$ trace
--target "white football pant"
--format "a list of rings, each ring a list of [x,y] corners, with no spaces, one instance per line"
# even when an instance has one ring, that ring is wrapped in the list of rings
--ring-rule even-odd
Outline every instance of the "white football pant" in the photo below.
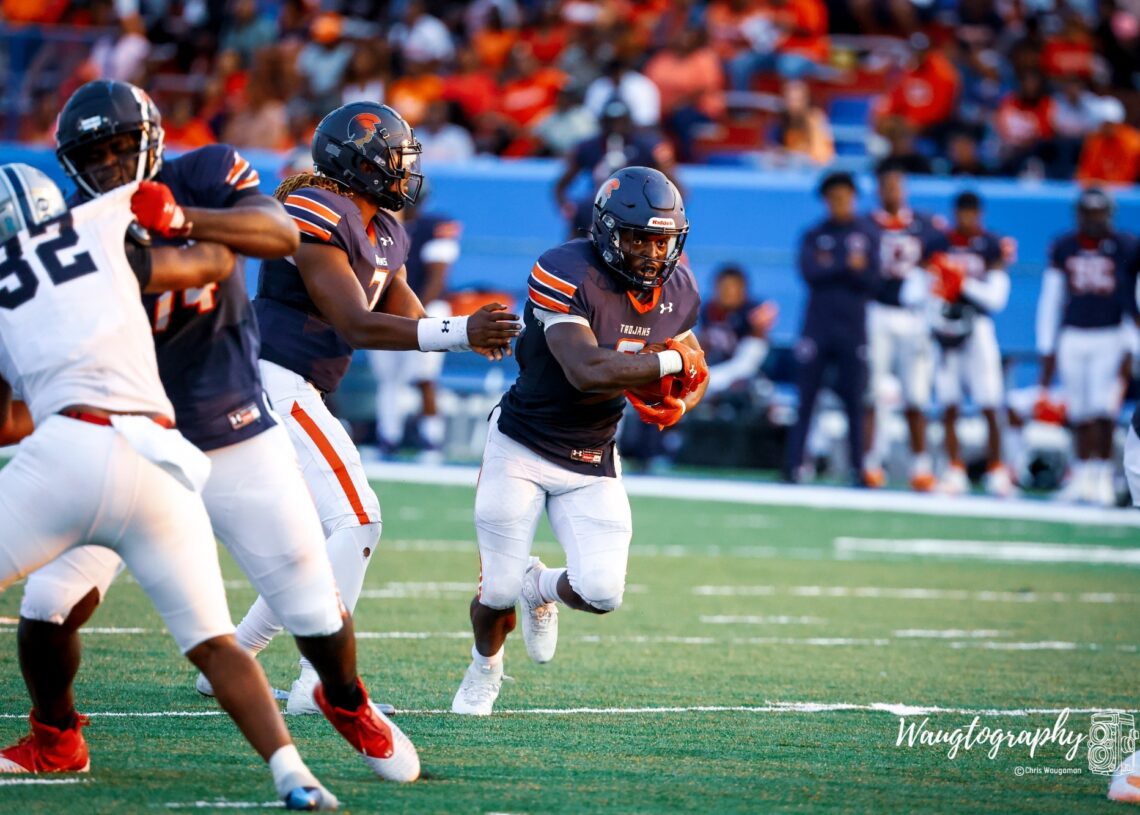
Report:
[[[869,384],[872,400],[878,402],[885,396],[887,379],[893,372],[898,378],[906,407],[926,409],[930,401],[933,351],[929,328],[921,310],[870,303],[867,310]]]
[[[481,564],[479,602],[492,609],[512,608],[519,598],[537,525],[545,508],[555,536],[566,553],[567,574],[571,587],[583,600],[601,611],[614,611],[622,602],[632,530],[630,505],[620,477],[612,478],[577,473],[549,461],[499,431],[497,410],[492,417],[476,493],[475,518]]]
[[[14,459],[0,473],[0,588],[7,585],[63,554],[79,550],[75,563],[57,572],[66,585],[84,580],[83,592],[71,595],[76,602],[93,587],[83,573],[90,567],[109,569],[108,584],[120,566],[120,555],[154,605],[183,653],[210,639],[233,633],[210,523],[199,495],[138,453],[116,429],[52,415],[21,443]],[[61,622],[70,611],[47,603],[43,614],[31,618]]]
[[[239,443],[207,452],[213,466],[202,495],[215,534],[228,549],[255,589],[264,596],[291,633],[301,636],[322,636],[334,633],[342,628],[342,611],[324,543],[321,527],[285,431],[279,425]],[[89,546],[76,548],[29,576],[21,608],[22,617],[61,624],[75,606],[94,587],[102,598],[123,564],[112,550]]]
[[[1130,426],[1126,439],[1124,448],[1123,465],[1132,500],[1133,505],[1140,508],[1140,439],[1137,435],[1135,428]]]
[[[971,334],[957,347],[938,347],[938,361],[934,379],[935,389],[939,403],[943,407],[961,405],[963,400],[963,385],[975,405],[981,408],[995,409],[1003,405],[1003,380],[1000,354],[993,321],[990,317],[982,315],[976,318]]]
[[[1121,408],[1123,396],[1123,384],[1120,377],[1120,369],[1126,349],[1124,333],[1118,325],[1110,328],[1086,329],[1063,327],[1057,344],[1057,368],[1067,408],[1067,414],[1070,422],[1077,423],[1104,418],[1116,418]]]

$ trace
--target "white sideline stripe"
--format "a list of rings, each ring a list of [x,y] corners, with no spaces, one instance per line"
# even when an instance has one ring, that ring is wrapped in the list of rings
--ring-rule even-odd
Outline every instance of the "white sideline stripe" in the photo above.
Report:
[[[1095,713],[1138,713],[1137,709],[1071,707],[1067,708],[973,708],[879,702],[866,704],[792,701],[788,702],[769,702],[759,705],[717,705],[681,706],[536,708],[528,708],[496,710],[496,715],[544,715],[555,716],[578,715],[626,715],[692,713],[795,713],[882,712],[897,716],[909,716],[936,713],[964,715],[1021,717],[1033,715],[1057,715],[1066,711],[1072,714]],[[138,718],[154,718],[174,716],[191,718],[225,716],[222,710],[198,711],[124,712],[92,712],[84,714],[91,717]],[[400,709],[400,715],[453,715],[450,708],[442,709]],[[26,719],[27,713],[0,713],[2,719]],[[55,779],[57,783],[84,783],[87,779]]]
[[[946,496],[877,490],[873,491],[847,488],[777,484],[717,479],[672,478],[630,475],[622,477],[628,493],[633,496],[764,505],[786,506],[960,517],[1022,520],[1116,527],[1140,527],[1140,512],[1130,509],[1078,507],[1022,498],[1004,499],[976,496],[960,496],[948,501]],[[363,469],[372,480],[448,486],[474,487],[479,468],[466,466],[446,466],[388,462],[366,462]]]
[[[156,633],[150,629],[133,627],[87,627],[79,629],[82,634],[113,635],[122,635],[145,634]],[[12,634],[17,633],[18,628],[0,628],[0,634]]]
[[[1113,646],[1107,646],[1095,643],[1080,643],[1061,641],[1018,642],[1005,642],[984,641],[980,642],[950,642],[950,647],[955,649],[976,648],[1001,651],[1096,651],[1113,650],[1126,653],[1137,653],[1139,647],[1134,644],[1121,644]]]
[[[779,592],[793,596],[808,597],[919,600],[967,600],[987,602],[1033,603],[1037,602],[1126,603],[1140,603],[1140,594],[1120,593],[1089,593],[1071,594],[1060,592],[1049,593],[916,588],[822,586],[777,587],[769,585],[741,586],[735,585],[720,586],[707,585],[697,585],[691,590],[694,595],[742,597],[773,596]]]
[[[27,778],[0,778],[0,786],[35,785],[52,785],[75,784],[82,784],[89,783],[90,779],[71,778],[59,779]]]
[[[1140,549],[1093,545],[1078,545],[1030,542],[1013,542],[941,539],[901,539],[838,537],[833,542],[837,557],[842,558],[864,553],[913,555],[925,557],[945,557],[1014,562],[1107,564],[1114,565],[1140,566]]]
[[[974,630],[952,629],[939,630],[923,629],[906,629],[893,631],[892,636],[899,639],[913,638],[918,639],[985,639],[1006,636],[1008,632],[997,630],[984,629]]]
[[[258,802],[248,801],[228,801],[224,800],[215,801],[169,802],[165,804],[165,808],[178,809],[182,808],[195,809],[250,809],[273,808],[283,808],[285,805],[283,801]]]
[[[769,616],[759,615],[700,615],[699,622],[707,624],[736,624],[759,625],[771,624],[776,625],[812,624],[824,624],[829,621],[818,617],[804,616],[773,615]]]

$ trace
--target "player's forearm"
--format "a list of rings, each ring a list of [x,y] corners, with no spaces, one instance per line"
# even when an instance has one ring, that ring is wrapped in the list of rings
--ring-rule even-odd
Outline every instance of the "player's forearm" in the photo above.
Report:
[[[9,399],[7,408],[0,404],[0,436],[0,446],[15,444],[31,434],[34,430],[34,425],[26,404],[22,401]]]
[[[563,364],[563,369],[571,385],[581,392],[612,392],[647,384],[661,378],[661,362],[658,354],[629,354],[596,347],[591,350],[575,354],[570,364]]]
[[[251,206],[237,206],[227,210],[204,209],[189,207],[184,208],[187,219],[192,223],[191,237],[200,241],[213,241],[225,244],[239,254],[262,259],[286,257],[295,253],[300,243],[299,231],[279,202],[271,201]]]
[[[708,389],[711,379],[710,377],[706,377],[696,389],[684,397],[685,409],[686,414],[690,413],[703,399]]]
[[[333,323],[337,331],[354,349],[369,350],[419,350],[417,319],[381,312],[365,312]]]
[[[1040,366],[1041,372],[1039,384],[1042,389],[1047,389],[1050,385],[1053,379],[1055,371],[1056,361],[1055,355],[1050,354],[1041,356],[1040,361]]]

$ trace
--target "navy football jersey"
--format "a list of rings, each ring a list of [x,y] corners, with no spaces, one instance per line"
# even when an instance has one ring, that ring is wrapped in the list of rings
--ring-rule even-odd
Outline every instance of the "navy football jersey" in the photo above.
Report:
[[[1135,294],[1130,280],[1135,251],[1135,242],[1129,236],[1113,232],[1100,239],[1085,238],[1074,232],[1060,237],[1050,250],[1050,265],[1064,275],[1066,282],[1066,300],[1061,325],[1079,328],[1102,328],[1118,325],[1125,313],[1131,312],[1129,300]]]
[[[529,297],[524,310],[524,331],[514,350],[521,373],[500,403],[499,430],[545,458],[568,469],[594,475],[615,476],[614,438],[625,404],[624,393],[586,393],[573,388],[547,344],[543,326],[536,318],[535,309],[586,319],[600,346],[634,354],[647,345],[664,343],[667,339],[685,334],[695,326],[700,306],[699,292],[689,268],[681,264],[647,304],[640,302],[604,268],[590,239],[574,239],[542,254],[528,278]]]
[[[240,266],[225,280],[201,288],[143,296],[155,336],[160,377],[174,407],[179,431],[202,450],[210,450],[243,441],[275,425],[265,401],[257,364],[259,336]],[[155,180],[168,186],[179,205],[222,210],[260,192],[258,172],[230,146],[216,143],[165,161]],[[185,242],[152,236],[155,244],[177,245]]]
[[[439,213],[424,213],[404,225],[410,242],[406,264],[407,284],[422,302],[427,282],[427,265],[435,263],[453,264],[459,255],[459,239],[462,229],[461,223]]]
[[[1003,239],[987,231],[970,237],[954,230],[948,233],[943,249],[953,261],[961,266],[967,279],[984,280],[991,269],[999,268],[1013,260],[1013,239]],[[973,321],[978,315],[987,314],[985,307],[971,301],[964,293],[956,303],[934,302],[931,316],[931,325],[934,336],[942,345],[949,347],[959,344],[969,336],[973,328]]]
[[[901,210],[896,216],[880,210],[873,213],[872,219],[881,231],[880,240],[880,273],[883,281],[876,290],[876,300],[884,305],[900,306],[900,293],[903,282],[912,269],[926,261],[933,252],[945,246],[945,239],[942,229],[944,225],[941,218],[909,210]]]
[[[310,296],[292,257],[262,261],[254,308],[260,324],[262,339],[261,358],[294,371],[325,393],[335,391],[349,367],[354,348],[346,342],[320,313]],[[406,264],[409,243],[406,232],[389,212],[380,209],[370,223],[365,226],[359,207],[350,199],[331,191],[315,187],[298,189],[287,197],[284,206],[300,230],[302,242],[336,247],[345,253],[372,310],[376,308],[389,284],[392,275]]]
[[[735,309],[729,310],[714,302],[707,303],[701,308],[699,333],[702,349],[704,350],[707,364],[711,366],[724,362],[732,358],[740,341],[753,335],[749,314],[760,305],[750,300]]]

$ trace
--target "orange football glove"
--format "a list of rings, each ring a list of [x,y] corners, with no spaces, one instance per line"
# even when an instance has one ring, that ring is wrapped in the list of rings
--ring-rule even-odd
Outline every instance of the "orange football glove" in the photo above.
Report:
[[[683,342],[679,342],[671,337],[665,343],[666,349],[677,351],[682,357],[682,370],[675,375],[683,383],[683,394],[692,393],[708,377],[708,369],[703,351],[695,349]]]
[[[132,211],[141,226],[164,237],[183,237],[189,234],[191,227],[183,209],[177,203],[170,188],[159,182],[141,181],[131,200]]]
[[[1047,395],[1042,394],[1036,401],[1034,405],[1033,418],[1037,421],[1049,424],[1064,425],[1066,417],[1066,408],[1064,404],[1050,400]]]
[[[661,430],[674,425],[682,418],[686,410],[684,400],[671,396],[666,396],[659,405],[649,405],[627,389],[625,393],[626,397],[633,406],[644,423],[656,425]]]
[[[965,271],[963,266],[955,262],[948,254],[940,252],[932,255],[929,268],[935,277],[933,292],[935,296],[949,303],[958,302],[965,279]]]

